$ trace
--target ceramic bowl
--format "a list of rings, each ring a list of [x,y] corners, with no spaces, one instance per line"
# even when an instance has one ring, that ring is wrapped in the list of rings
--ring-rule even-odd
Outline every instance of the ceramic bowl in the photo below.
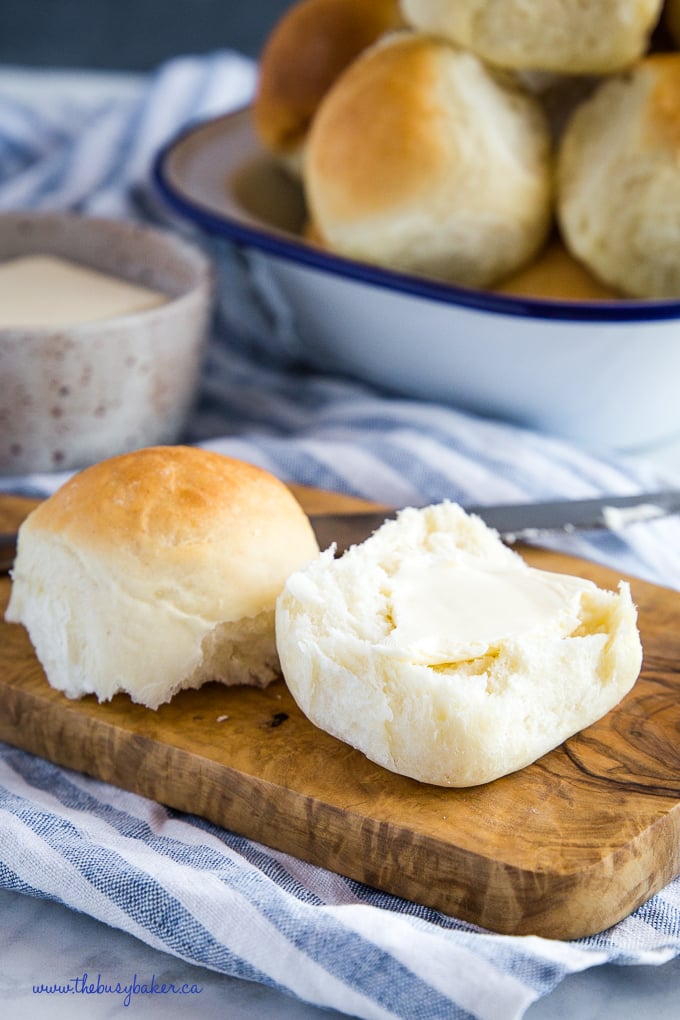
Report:
[[[169,300],[148,310],[61,327],[0,328],[0,473],[9,474],[76,468],[134,448],[174,441],[180,434],[196,394],[213,294],[211,261],[197,248],[167,232],[128,223],[69,214],[19,212],[0,214],[0,262],[31,254],[52,255],[164,293]]]
[[[192,126],[159,153],[155,167],[156,187],[167,204],[217,243],[234,245],[250,268],[250,288],[272,311],[284,301],[301,357],[322,370],[344,373],[402,395],[448,404],[571,438],[594,449],[639,450],[680,434],[680,409],[676,381],[680,374],[680,301],[633,301],[615,297],[583,300],[471,290],[362,263],[326,252],[305,238],[305,210],[301,187],[261,150],[248,109],[244,109]]]

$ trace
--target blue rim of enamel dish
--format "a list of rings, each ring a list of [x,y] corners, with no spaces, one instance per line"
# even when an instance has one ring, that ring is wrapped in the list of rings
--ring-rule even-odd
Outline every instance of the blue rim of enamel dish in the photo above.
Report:
[[[210,235],[325,273],[400,294],[497,315],[573,322],[612,323],[638,322],[680,319],[680,299],[643,300],[634,299],[617,301],[599,300],[589,302],[534,298],[473,290],[353,260],[321,250],[292,235],[247,224],[225,214],[217,212],[186,196],[171,184],[167,165],[176,148],[194,134],[219,120],[228,120],[228,115],[192,124],[177,134],[158,151],[152,165],[152,179],[161,196],[173,210]],[[244,113],[240,109],[231,115]]]

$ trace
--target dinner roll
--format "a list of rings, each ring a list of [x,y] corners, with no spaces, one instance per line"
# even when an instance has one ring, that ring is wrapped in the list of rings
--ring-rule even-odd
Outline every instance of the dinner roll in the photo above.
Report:
[[[264,146],[299,177],[304,144],[310,123],[323,96],[341,71],[362,51],[384,33],[403,24],[397,0],[302,0],[288,9],[275,26],[267,40],[259,61],[259,78],[253,110],[255,127]]]
[[[608,285],[636,298],[661,298],[680,297],[680,163],[677,156],[680,139],[680,53],[651,55],[626,74],[608,79],[572,116],[563,136],[558,155],[557,212],[564,240],[571,251]]]
[[[587,580],[532,569],[481,521],[450,502],[419,510],[408,509],[336,560],[331,549],[289,577],[276,605],[277,644],[284,676],[295,701],[312,722],[387,769],[434,785],[462,787],[484,783],[525,766],[608,712],[634,684],[641,666],[642,650],[629,586],[622,582],[617,593],[601,590]]]
[[[312,220],[324,246],[341,255],[472,286],[485,286],[527,262],[542,244],[551,220],[550,140],[547,125],[538,101],[521,90],[509,77],[492,74],[475,56],[441,40],[404,31],[393,34],[367,50],[342,74],[322,102],[310,132],[304,171],[305,191]]]
[[[274,605],[287,576],[319,552],[309,521],[287,487],[262,469],[215,453],[187,447],[155,447],[112,458],[81,471],[31,513],[20,529],[7,621],[24,624],[51,685],[73,698],[93,692],[101,702],[124,690],[133,700],[154,709],[182,688],[197,687],[210,680],[264,686],[279,674],[274,635]]]
[[[559,239],[555,239],[542,251],[537,259],[519,272],[505,279],[494,288],[495,293],[548,300],[585,302],[598,301],[620,301],[623,295],[602,283],[569,253]]]
[[[507,68],[552,71],[570,74],[601,74],[614,72],[628,66],[646,51],[651,34],[660,16],[664,0],[534,0],[529,4],[524,0],[402,0],[402,10],[407,23],[420,30],[435,33],[471,50],[490,63]]]

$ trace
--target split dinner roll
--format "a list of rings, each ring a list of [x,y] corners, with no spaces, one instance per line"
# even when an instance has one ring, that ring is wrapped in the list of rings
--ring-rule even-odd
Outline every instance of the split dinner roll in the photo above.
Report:
[[[284,676],[294,699],[311,721],[387,769],[429,784],[460,788],[484,783],[526,766],[611,709],[633,685],[641,668],[642,650],[629,586],[622,582],[617,593],[603,591],[587,580],[534,570],[477,517],[468,515],[456,504],[446,503],[419,510],[408,509],[336,560],[332,548],[289,578],[276,606],[277,643]]]
[[[296,175],[300,174],[305,142],[310,124],[323,97],[338,76],[355,57],[386,32],[403,25],[398,0],[301,0],[286,11],[274,27],[266,42],[259,61],[259,76],[253,110],[255,127],[265,148]]]
[[[557,180],[557,214],[563,239],[573,255],[584,263],[605,284],[635,298],[680,298],[680,53],[648,56],[626,74],[609,78],[573,114],[564,133],[558,153]]]
[[[323,245],[336,253],[405,271],[420,273],[471,287],[487,286],[531,260],[543,243],[551,222],[551,166],[549,129],[539,102],[508,76],[492,73],[472,54],[441,40],[410,32],[392,33],[359,56],[328,91],[311,126],[304,167],[304,186],[312,223]]]
[[[646,52],[650,37],[660,17],[664,0],[530,0],[437,0],[402,0],[402,8],[406,21],[417,29],[438,34],[475,52],[486,61],[501,67],[523,70],[549,71],[568,74],[605,74],[624,69]]]
[[[81,471],[32,512],[20,528],[7,621],[24,624],[50,684],[73,699],[92,692],[103,702],[123,690],[134,701],[155,709],[183,688],[195,688],[210,680],[265,686],[279,674],[274,631],[274,604],[287,576],[319,553],[307,516],[284,484],[257,467],[210,452],[188,447],[155,447],[112,458]]]

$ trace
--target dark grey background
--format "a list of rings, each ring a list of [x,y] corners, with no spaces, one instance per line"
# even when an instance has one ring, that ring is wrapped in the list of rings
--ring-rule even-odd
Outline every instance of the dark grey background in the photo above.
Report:
[[[291,0],[0,0],[0,64],[36,67],[83,68],[142,71],[150,69],[176,54],[201,53],[229,47],[256,58],[275,21],[292,5]]]

